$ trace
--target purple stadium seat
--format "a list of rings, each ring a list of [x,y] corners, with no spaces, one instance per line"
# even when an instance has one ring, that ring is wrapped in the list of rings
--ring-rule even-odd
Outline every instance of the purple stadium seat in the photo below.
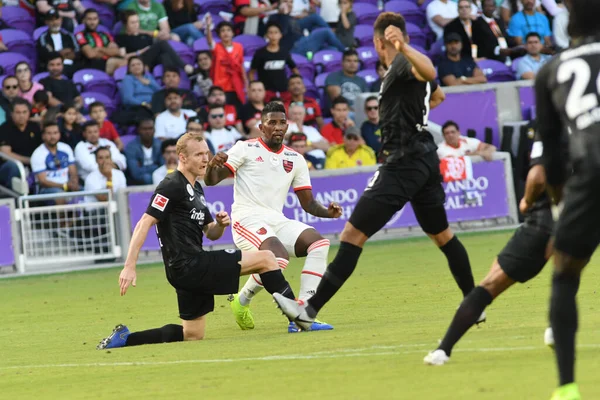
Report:
[[[326,79],[329,74],[330,73],[322,73],[318,75],[317,75],[314,83],[317,88],[324,88]]]
[[[32,74],[35,74],[36,66],[24,55],[18,53],[10,52],[0,53],[0,66],[4,70],[0,73],[7,75],[14,75],[16,65],[20,62],[27,62],[30,66]]]
[[[359,2],[355,2],[353,8],[354,12],[355,10],[356,5],[360,3],[365,4],[378,5],[378,0],[360,0]]]
[[[179,88],[184,89],[190,89],[191,87],[191,83],[185,71],[181,70],[180,71],[180,81]],[[161,86],[164,86],[162,82],[163,71],[163,67],[162,65],[158,65],[152,70],[153,75],[157,81]]]
[[[487,78],[489,82],[505,82],[514,81],[515,79],[514,75],[510,67],[506,66],[504,63],[494,60],[483,60],[478,63],[479,67]]]
[[[304,56],[292,53],[292,58],[296,65],[301,75],[311,80],[314,78],[315,72],[315,68],[313,64]]]
[[[375,69],[365,69],[367,70],[362,70],[357,73],[357,76],[363,77],[369,86],[379,78],[379,77]]]
[[[209,12],[212,14],[217,14],[221,11],[228,12],[232,12],[232,7],[229,1],[219,0],[195,0],[194,2],[200,6],[200,13],[205,14],[203,13]]]
[[[362,69],[368,69],[375,68],[376,64],[379,59],[378,55],[374,47],[368,46],[363,47],[359,47],[357,50],[360,59],[362,63]]]
[[[117,88],[113,79],[109,75],[102,71],[94,69],[80,69],[73,76],[73,82],[77,85],[81,86],[79,90],[87,92],[96,92],[104,94],[112,99],[116,94]]]
[[[83,102],[84,108],[88,109],[89,105],[97,101],[103,103],[105,106],[108,117],[116,110],[116,106],[114,102],[111,97],[109,97],[102,93],[94,92],[85,92],[81,94]]]
[[[2,7],[2,20],[9,26],[15,29],[25,32],[30,35],[32,34],[35,29],[36,23],[35,18],[30,15],[24,8],[12,6],[8,6],[6,7]]]
[[[137,136],[135,135],[121,135],[120,138],[123,144],[123,146],[126,146],[131,142],[136,139]]]
[[[192,49],[184,43],[170,40],[168,42],[174,50],[180,57],[185,64],[194,65],[196,61],[195,55]]]
[[[237,36],[232,39],[236,42],[241,44],[244,48],[244,55],[253,55],[258,49],[266,46],[266,43],[264,39],[258,36],[242,34]]]
[[[341,69],[342,59],[342,53],[336,50],[322,50],[316,53],[315,53],[312,60],[313,64],[317,67],[316,70],[317,73],[337,71]]]
[[[195,41],[193,45],[193,50],[196,54],[197,53],[201,51],[206,51],[211,50],[208,45],[207,41],[208,40],[204,37]],[[212,39],[216,42],[220,42],[221,41],[217,38],[215,37]]]
[[[112,28],[115,22],[115,13],[112,8],[113,7],[101,3],[97,3],[93,1],[84,0],[81,2],[85,9],[92,8],[97,10],[100,20],[100,24],[108,28]]]
[[[442,40],[438,40],[440,41],[435,41],[431,46],[429,50],[428,55],[433,62],[433,63],[437,65],[442,58],[443,55],[445,51],[445,48]]]
[[[117,21],[114,26],[113,26],[111,31],[113,36],[116,36],[121,33],[122,29],[123,29],[123,25],[121,21]]]
[[[519,95],[522,114],[523,120],[530,120],[536,118],[532,113],[532,107],[535,106],[535,94],[532,86],[527,86],[523,87],[519,87]]]
[[[122,66],[118,68],[114,71],[113,78],[117,83],[122,81],[127,73],[127,66]]]
[[[103,25],[97,25],[99,26],[95,29],[99,32],[107,33],[112,35],[112,34],[111,30]],[[85,30],[85,25],[83,24],[79,24],[75,27],[74,34],[76,34]]]
[[[33,82],[38,82],[43,79],[49,76],[49,73],[47,72],[42,72],[33,76],[32,79]]]
[[[427,44],[427,38],[425,32],[420,28],[416,25],[408,22],[407,21],[406,26],[407,33],[410,39],[410,44],[419,46],[422,48],[426,48]]]
[[[46,26],[43,26],[36,28],[33,33],[33,40],[37,42],[37,41],[42,34],[48,30],[48,27]]]
[[[26,56],[33,62],[37,61],[36,47],[35,43],[32,38],[29,34],[23,31],[15,29],[6,29],[0,31],[4,42],[8,49],[8,51],[17,53],[22,54]]]
[[[402,0],[394,0],[386,3],[384,9],[386,11],[394,12],[402,14],[407,22],[413,23],[419,26],[424,26],[426,21],[424,12],[419,6],[414,3],[410,1]]]
[[[353,10],[356,15],[358,19],[358,24],[362,24],[373,25],[378,16],[381,12],[377,6],[372,4],[366,3],[354,3]]]
[[[512,62],[511,68],[515,76],[515,78],[517,73],[518,67],[523,57],[521,57],[514,59]],[[517,78],[518,80],[518,77]]]
[[[357,25],[355,28],[354,36],[359,42],[359,46],[369,46],[373,45],[373,39],[374,33],[372,25]]]

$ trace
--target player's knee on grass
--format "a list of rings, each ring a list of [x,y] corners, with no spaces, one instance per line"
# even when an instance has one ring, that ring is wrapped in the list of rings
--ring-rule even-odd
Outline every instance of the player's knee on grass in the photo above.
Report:
[[[496,259],[493,264],[491,269],[487,275],[480,284],[479,286],[483,287],[492,297],[494,299],[511,286],[516,282],[508,276],[502,269],[497,259]]]
[[[368,239],[367,235],[355,227],[349,222],[346,222],[345,226],[340,236],[340,241],[349,243],[362,248],[364,244]]]

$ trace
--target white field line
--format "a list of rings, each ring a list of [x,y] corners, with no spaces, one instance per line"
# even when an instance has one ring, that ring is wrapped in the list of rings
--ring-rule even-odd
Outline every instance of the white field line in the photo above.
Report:
[[[74,363],[4,366],[0,366],[0,371],[61,368],[102,367],[156,366],[161,365],[207,364],[233,363],[237,362],[260,361],[310,360],[317,359],[329,359],[353,357],[378,357],[421,353],[425,354],[425,350],[415,348],[433,348],[432,344],[411,344],[407,345],[385,346],[374,346],[366,348],[343,349],[305,354],[277,355],[258,357],[212,359],[193,359],[189,360],[122,362],[104,363]],[[476,353],[501,352],[517,352],[545,350],[544,346],[503,347],[491,348],[458,348],[453,352],[472,352]],[[580,344],[577,348],[600,349],[600,344]]]

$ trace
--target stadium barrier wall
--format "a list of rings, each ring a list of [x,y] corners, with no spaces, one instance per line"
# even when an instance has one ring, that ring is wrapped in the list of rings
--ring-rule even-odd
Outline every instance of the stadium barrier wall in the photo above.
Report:
[[[17,229],[17,223],[15,217],[15,204],[13,199],[0,199],[0,267],[15,266],[19,255],[19,244],[18,240],[20,236]]]

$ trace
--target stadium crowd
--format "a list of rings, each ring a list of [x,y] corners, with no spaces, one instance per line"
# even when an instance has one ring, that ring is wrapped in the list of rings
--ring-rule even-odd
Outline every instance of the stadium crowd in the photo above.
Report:
[[[368,97],[364,103],[365,122],[355,126],[355,100],[359,94],[379,91],[385,71],[372,47],[372,23],[382,9],[404,14],[412,45],[429,55],[437,65],[439,82],[445,86],[478,84],[502,80],[531,79],[554,52],[569,45],[566,29],[569,11],[554,0],[406,0],[354,2],[350,0],[232,0],[97,0],[6,0],[0,16],[0,61],[2,90],[0,96],[0,152],[24,164],[31,173],[29,182],[35,193],[55,193],[85,189],[117,189],[127,185],[156,184],[177,165],[175,140],[186,131],[205,136],[212,152],[227,151],[237,141],[260,136],[259,126],[260,112],[268,101],[280,101],[287,107],[290,124],[286,144],[306,157],[311,169],[333,169],[376,164],[380,142],[377,95]],[[479,154],[488,159],[494,148],[460,136],[459,126],[450,121],[444,127],[444,141],[439,151],[440,157]],[[11,187],[12,178],[20,175],[16,163],[0,159],[0,185]]]

